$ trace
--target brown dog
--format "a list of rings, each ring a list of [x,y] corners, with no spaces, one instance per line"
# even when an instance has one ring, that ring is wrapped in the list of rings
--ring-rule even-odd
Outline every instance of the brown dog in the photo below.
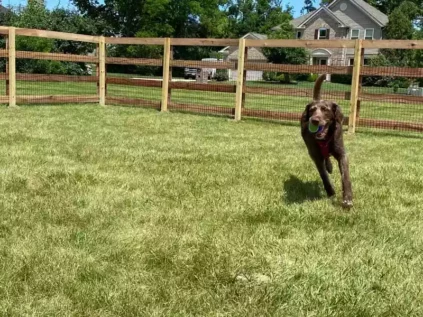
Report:
[[[328,172],[332,173],[333,168],[330,159],[331,154],[337,160],[342,178],[343,202],[344,207],[349,208],[353,206],[352,198],[352,188],[350,179],[348,159],[344,147],[342,126],[344,118],[340,107],[336,103],[322,100],[320,98],[320,92],[322,84],[325,79],[326,75],[320,75],[316,81],[313,92],[313,101],[306,106],[301,118],[301,135],[308,149],[309,155],[313,160],[320,174],[325,189],[328,196],[331,197],[335,195],[335,190],[329,178]],[[314,133],[309,131],[309,124],[319,127],[318,131]]]

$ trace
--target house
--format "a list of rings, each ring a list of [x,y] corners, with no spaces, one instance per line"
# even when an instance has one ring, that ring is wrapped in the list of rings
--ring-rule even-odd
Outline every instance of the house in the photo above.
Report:
[[[382,39],[383,35],[383,30],[388,22],[388,17],[383,13],[367,3],[363,0],[334,0],[329,5],[325,5],[312,12],[294,19],[290,22],[295,31],[295,37],[298,39],[313,40],[328,39],[358,39],[375,40]],[[338,66],[353,65],[354,61],[354,49],[339,48],[331,49],[322,47],[318,49],[308,49],[311,65],[336,65]],[[267,62],[266,58],[259,48],[249,48],[247,62]],[[237,61],[238,51],[237,47],[226,47],[220,51],[228,61]],[[378,55],[380,49],[366,49],[364,52],[364,64],[367,64],[372,57]],[[250,32],[242,38],[253,39],[266,39],[266,35]],[[247,80],[257,80],[261,79],[261,72],[247,72]],[[231,71],[230,79],[236,79],[236,71]],[[276,30],[280,27],[277,26],[272,29]]]
[[[266,63],[267,59],[262,52],[261,48],[249,48],[247,53],[247,57],[246,61],[251,62]],[[228,46],[219,51],[223,56],[223,60],[228,61],[237,62],[238,58],[238,46]],[[247,71],[246,76],[246,80],[262,80],[263,71]],[[253,32],[250,32],[241,38],[248,39],[267,39],[267,36],[265,35]],[[229,70],[229,80],[237,80],[237,69],[233,70]]]
[[[388,18],[386,15],[362,0],[335,0],[326,6],[322,6],[318,9],[305,15],[299,17],[291,21],[297,39],[313,40],[326,39],[356,39],[377,40],[382,39],[384,27],[388,24]],[[354,49],[327,49],[322,47],[318,49],[308,50],[310,54],[310,64],[315,65],[353,65],[354,61]],[[379,49],[366,49],[364,52],[364,64],[379,53]],[[279,29],[276,26],[274,30]]]

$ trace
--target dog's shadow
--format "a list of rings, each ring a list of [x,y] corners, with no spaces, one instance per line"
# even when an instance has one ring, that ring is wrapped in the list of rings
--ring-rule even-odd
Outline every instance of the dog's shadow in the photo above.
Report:
[[[307,201],[311,201],[321,199],[323,198],[320,183],[317,181],[308,182],[304,182],[295,176],[290,174],[290,178],[284,182],[284,187],[283,200],[289,204],[300,203]]]

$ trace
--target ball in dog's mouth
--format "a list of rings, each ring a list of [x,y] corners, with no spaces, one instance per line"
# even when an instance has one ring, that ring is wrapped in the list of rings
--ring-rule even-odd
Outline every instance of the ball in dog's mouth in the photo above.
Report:
[[[326,136],[327,134],[327,130],[328,130],[326,126],[322,125],[324,126],[319,126],[319,128],[317,132],[315,134],[315,138],[319,140],[323,140]]]
[[[308,128],[311,133],[318,133],[322,131],[324,127],[324,126],[319,125],[315,125],[310,122],[309,123]]]
[[[318,139],[322,139],[326,136],[327,132],[326,125],[315,125],[310,122],[309,123],[308,128],[311,133],[315,134],[315,138]]]

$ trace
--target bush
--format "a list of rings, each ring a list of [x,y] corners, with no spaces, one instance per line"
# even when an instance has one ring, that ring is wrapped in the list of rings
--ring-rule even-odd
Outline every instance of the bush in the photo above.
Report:
[[[344,84],[351,85],[352,81],[352,76],[350,75],[344,75],[336,74],[332,74],[331,77],[331,82],[334,83]]]
[[[276,72],[264,71],[262,77],[264,81],[277,81],[277,76],[278,76]]]
[[[228,71],[227,69],[218,69],[217,71],[216,69],[215,79],[218,81],[227,81],[229,80],[229,76]]]
[[[307,78],[307,81],[310,82],[315,82],[317,79],[318,78],[318,74],[309,74]]]
[[[286,76],[283,74],[279,74],[278,76],[277,74],[276,81],[282,82],[281,83],[286,81]]]

